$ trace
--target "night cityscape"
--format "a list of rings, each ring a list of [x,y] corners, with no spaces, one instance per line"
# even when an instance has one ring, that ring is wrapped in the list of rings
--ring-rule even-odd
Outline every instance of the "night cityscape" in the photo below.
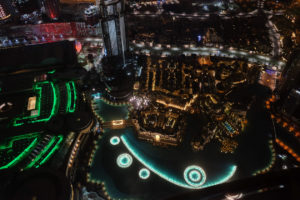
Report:
[[[126,0],[0,0],[0,200],[209,200],[300,200],[300,0]]]

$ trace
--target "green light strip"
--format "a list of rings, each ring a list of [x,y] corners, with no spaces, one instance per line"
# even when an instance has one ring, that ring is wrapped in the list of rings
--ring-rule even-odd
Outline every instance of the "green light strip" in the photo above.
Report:
[[[121,137],[121,139],[122,141],[125,146],[132,155],[141,163],[154,173],[165,180],[174,184],[181,187],[191,189],[199,189],[204,188],[223,183],[227,181],[235,174],[237,167],[238,166],[232,165],[230,168],[229,173],[220,178],[216,181],[210,182],[203,185],[199,187],[193,187],[180,180],[175,177],[173,177],[166,174],[168,173],[163,172],[148,161],[138,152],[136,151],[132,145],[130,145],[127,139],[123,134]]]
[[[0,171],[2,169],[5,169],[13,166],[23,159],[26,155],[27,156],[35,146],[37,143],[38,138],[35,138],[35,140],[20,154],[13,160],[11,162],[4,166],[0,167]]]
[[[74,112],[76,107],[76,101],[77,97],[75,85],[74,81],[72,81],[70,87],[72,85],[74,96],[73,106],[70,108],[70,112]]]
[[[66,112],[69,112],[71,104],[71,93],[70,89],[71,91],[70,87],[69,82],[66,83],[67,95],[67,101]]]
[[[50,74],[56,73],[55,72],[56,70],[54,68],[54,70],[47,72]]]
[[[35,163],[36,165],[36,161],[37,163],[39,159],[46,153],[56,140],[56,136],[54,136],[51,140],[44,148],[39,155],[37,155],[33,161],[29,163],[25,169],[31,168]]]
[[[6,144],[1,144],[0,146],[0,150],[12,148],[13,143],[18,140],[27,139],[35,137],[40,133],[42,132],[36,132],[34,133],[28,134],[16,136],[8,138],[6,141],[8,140],[10,141]]]
[[[49,83],[47,82],[38,82],[40,83],[36,83],[33,87],[33,89],[37,94],[37,106],[36,104],[37,109],[36,110],[38,111],[36,115],[31,116],[19,117],[14,120],[13,126],[18,126],[24,124],[24,122],[16,122],[19,121],[29,119],[35,118],[40,116],[41,101],[42,93],[42,89],[41,85]]]
[[[48,118],[46,118],[38,120],[33,121],[32,123],[40,122],[45,121],[49,121],[55,114],[57,102],[57,93],[56,88],[55,88],[53,83],[51,82],[50,82],[53,94],[53,105],[51,111],[51,112]]]
[[[56,88],[55,88],[53,83],[51,82],[45,81],[47,82],[42,82],[42,84],[50,83],[52,89],[53,95],[53,104],[49,117],[41,119],[36,120],[28,121],[28,123],[34,123],[48,121],[55,115],[56,108],[57,102],[57,93]],[[17,118],[14,122],[13,126],[18,126],[24,124],[24,122],[16,122],[19,120],[23,120],[27,119],[36,118],[40,116],[40,112],[41,96],[41,90],[39,93],[39,98],[37,108],[38,106],[38,114],[35,116],[30,116],[19,118]],[[36,85],[35,88],[42,88],[40,87]],[[39,84],[41,84],[40,82]]]
[[[37,168],[42,165],[49,160],[49,159],[54,153],[54,152],[60,148],[60,146],[59,146],[63,139],[63,138],[62,136],[58,136],[59,138],[59,140],[55,146],[48,154],[40,163],[38,166],[35,167]]]
[[[76,99],[77,97],[75,85],[74,81],[73,81],[66,83],[67,93],[68,98],[67,103],[66,112],[74,112],[76,107]],[[73,105],[71,105],[72,99],[72,92],[71,92],[73,89]]]

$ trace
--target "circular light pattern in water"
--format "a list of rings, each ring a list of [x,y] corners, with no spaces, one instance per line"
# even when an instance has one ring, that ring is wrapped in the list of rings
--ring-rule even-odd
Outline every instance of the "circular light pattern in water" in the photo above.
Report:
[[[188,166],[184,171],[184,178],[187,184],[188,184],[193,187],[199,187],[204,184],[206,180],[206,176],[205,172],[201,167],[194,165],[190,166]]]
[[[139,177],[142,179],[148,179],[150,175],[150,171],[146,168],[141,168],[143,169],[139,170]]]
[[[133,160],[131,155],[127,153],[123,153],[121,154],[117,157],[117,161],[116,161],[118,166],[122,168],[127,168],[132,164]]]
[[[110,139],[110,143],[113,145],[118,145],[120,142],[120,138],[118,136],[114,136]]]
[[[194,182],[196,182],[200,180],[201,178],[201,173],[199,171],[195,170],[191,170],[188,175],[189,175],[189,179],[193,181]]]

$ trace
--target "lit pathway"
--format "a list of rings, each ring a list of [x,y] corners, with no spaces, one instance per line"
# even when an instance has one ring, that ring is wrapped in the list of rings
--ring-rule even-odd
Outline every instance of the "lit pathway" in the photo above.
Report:
[[[174,13],[172,12],[164,13],[177,18],[185,18],[201,20],[205,20],[209,18],[211,14],[216,15],[223,19],[238,18],[244,18],[257,16],[258,12],[258,9],[257,9],[250,12],[241,12],[239,13],[234,15],[230,15],[226,13],[213,12],[209,13],[194,13],[190,14],[184,13]],[[162,11],[161,8],[158,12],[154,12],[146,11],[142,12],[138,11],[132,11],[134,12],[128,15],[131,15],[139,17],[146,17],[144,16],[152,17],[156,17],[162,14],[163,12]],[[283,15],[284,13],[285,12],[281,10],[277,11],[271,11],[263,10],[264,13],[268,15]]]
[[[266,24],[266,26],[268,29],[269,34],[269,38],[272,43],[273,50],[272,51],[272,56],[276,57],[280,56],[281,51],[282,52],[280,40],[280,34],[279,34],[277,29],[270,19],[271,19],[272,16],[268,16],[268,20]]]
[[[179,47],[173,46],[169,48],[165,47],[161,47],[161,45],[153,46],[148,45],[143,43],[133,43],[131,46],[132,50],[137,53],[154,54],[162,55],[162,56],[183,54],[188,55],[194,54],[198,55],[209,56],[214,56],[234,58],[242,58],[246,59],[250,62],[274,66],[279,70],[285,65],[285,62],[281,61],[275,59],[270,56],[250,53],[249,51],[234,49],[233,48],[227,49],[219,47],[220,48],[214,47],[193,47],[193,45],[183,45],[183,47]]]

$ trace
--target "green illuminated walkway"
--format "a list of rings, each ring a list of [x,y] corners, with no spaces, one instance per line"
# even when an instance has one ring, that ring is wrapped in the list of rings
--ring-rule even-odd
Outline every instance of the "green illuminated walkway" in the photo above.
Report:
[[[13,160],[11,160],[2,166],[1,165],[0,170],[10,168],[16,165],[17,164],[27,156],[29,155],[32,150],[36,145],[38,143],[38,139],[39,133],[32,133],[30,134],[22,135],[9,138],[0,145],[1,161],[11,156]],[[16,142],[21,142],[21,144],[27,144],[27,141],[30,141],[29,145],[25,146],[24,145],[24,149],[17,151],[20,153],[15,152],[14,144],[18,143]],[[15,153],[15,156],[11,155]]]

